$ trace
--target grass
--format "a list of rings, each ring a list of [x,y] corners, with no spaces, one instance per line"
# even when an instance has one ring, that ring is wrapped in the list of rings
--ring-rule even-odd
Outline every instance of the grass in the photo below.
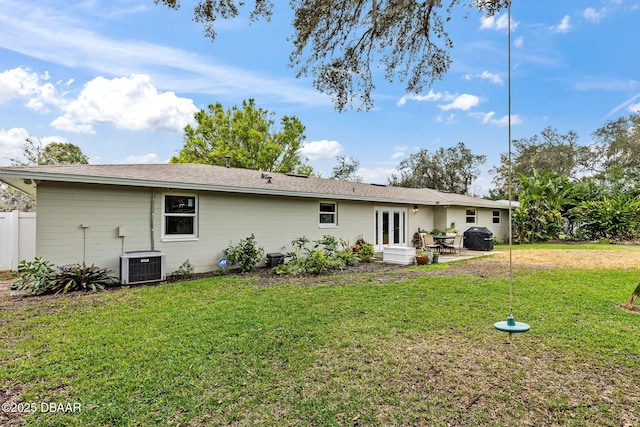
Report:
[[[2,270],[4,271],[0,271],[0,280],[15,280],[17,277],[17,273],[9,270]]]
[[[640,315],[619,309],[638,283],[639,271],[635,270],[517,270],[514,280],[516,319],[532,325],[530,333],[515,336],[513,345],[506,344],[506,335],[491,328],[494,322],[505,319],[508,313],[508,281],[502,277],[424,275],[415,278],[380,281],[373,275],[361,274],[355,284],[286,284],[264,287],[254,277],[232,276],[52,299],[25,304],[5,305],[0,315],[0,382],[3,390],[19,394],[23,402],[81,403],[80,413],[35,413],[22,418],[28,425],[59,426],[208,425],[477,425],[486,426],[523,425],[622,426],[640,425]],[[426,272],[438,273],[447,266],[425,267]]]

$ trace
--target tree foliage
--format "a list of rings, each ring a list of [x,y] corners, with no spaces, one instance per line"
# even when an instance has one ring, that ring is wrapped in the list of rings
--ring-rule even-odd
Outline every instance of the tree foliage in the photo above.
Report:
[[[185,130],[185,143],[179,154],[171,159],[171,163],[198,163],[224,166],[228,155],[233,167],[287,173],[311,173],[312,168],[304,163],[306,159],[299,153],[303,141],[305,128],[296,117],[282,116],[280,130],[276,129],[272,113],[261,108],[257,108],[253,99],[243,102],[241,109],[235,106],[226,111],[220,103],[209,105],[208,111],[201,110],[194,115],[198,126],[186,125]]]
[[[64,164],[88,164],[88,158],[77,145],[71,143],[53,142],[45,146],[41,140],[30,136],[26,138],[22,148],[21,157],[12,158],[10,161],[12,166],[49,165]],[[0,211],[10,211],[14,210],[25,211],[31,211],[35,210],[35,200],[32,196],[2,184],[0,187]]]
[[[636,240],[640,232],[640,197],[633,197],[626,195],[622,195],[612,199],[604,196],[601,200],[587,200],[582,202],[568,213],[573,217],[574,221],[580,224],[579,233],[581,238],[588,240],[606,239],[627,240]]]
[[[332,179],[348,181],[362,182],[362,177],[358,175],[358,171],[360,166],[359,160],[355,158],[346,156],[337,156],[338,165],[333,168],[332,174],[330,178]]]
[[[520,206],[513,213],[514,241],[530,243],[549,240],[564,232],[564,222],[563,215],[573,203],[572,196],[573,187],[568,179],[548,171],[541,173],[535,170],[531,176],[520,174],[519,179],[519,186],[522,190],[519,198]]]
[[[479,166],[486,162],[486,156],[474,154],[460,141],[455,147],[439,148],[433,153],[426,149],[422,149],[401,162],[397,168],[400,176],[394,174],[389,181],[391,185],[416,188],[429,188],[461,194],[468,194],[470,183],[480,175]]]
[[[596,164],[600,165],[601,169],[598,171],[602,174],[607,175],[611,172],[615,175],[622,171],[628,180],[637,182],[640,177],[640,112],[626,117],[621,117],[615,120],[610,121],[593,133],[596,143],[594,153],[598,156]]]
[[[445,26],[455,17],[467,15],[453,13],[458,9],[474,8],[490,17],[509,4],[509,0],[383,0],[353,0],[341,2],[334,2],[323,0],[290,0],[294,11],[293,30],[293,50],[290,56],[290,66],[295,69],[298,77],[311,75],[316,89],[331,96],[337,109],[342,110],[356,101],[360,108],[369,109],[373,107],[372,93],[375,87],[373,70],[384,69],[384,78],[389,81],[399,80],[404,83],[407,93],[420,93],[424,88],[445,75],[452,62],[449,52],[454,45]],[[194,9],[194,19],[204,25],[206,35],[212,39],[216,37],[214,27],[217,20],[235,18],[246,5],[244,0],[199,0]],[[266,0],[254,0],[254,6],[249,15],[251,21],[271,18],[273,3]],[[179,0],[154,0],[171,8],[179,8]]]
[[[517,176],[522,175],[531,176],[535,171],[542,173],[547,171],[560,176],[564,176],[575,179],[588,168],[592,161],[592,152],[589,147],[578,145],[578,134],[570,130],[567,134],[561,135],[555,128],[547,127],[541,131],[540,135],[535,135],[530,138],[523,138],[512,141],[512,149],[511,158],[513,183],[517,186],[513,189],[514,195],[519,192]],[[509,161],[508,154],[502,153],[501,158],[501,164],[493,168],[491,172],[495,174],[493,194],[501,198],[508,194],[509,174]]]
[[[77,145],[71,143],[55,142],[44,145],[41,140],[30,136],[25,139],[22,149],[21,157],[18,157],[10,159],[12,166],[43,165],[70,164],[88,164],[88,158]]]

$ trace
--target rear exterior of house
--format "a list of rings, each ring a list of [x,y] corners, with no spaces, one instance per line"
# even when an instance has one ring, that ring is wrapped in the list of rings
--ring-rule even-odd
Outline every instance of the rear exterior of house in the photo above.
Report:
[[[314,241],[328,234],[352,244],[361,237],[381,252],[387,246],[412,246],[412,236],[419,229],[446,229],[454,221],[460,234],[470,225],[481,225],[490,228],[496,236],[505,236],[508,212],[503,203],[423,189],[405,189],[366,184],[203,165],[176,165],[92,165],[1,168],[0,175],[2,180],[23,190],[37,193],[37,223],[36,254],[59,265],[83,262],[120,271],[120,255],[133,251],[161,251],[165,256],[167,273],[174,271],[188,259],[198,273],[215,270],[225,248],[253,234],[266,253],[286,253],[292,249],[291,241],[302,236]]]

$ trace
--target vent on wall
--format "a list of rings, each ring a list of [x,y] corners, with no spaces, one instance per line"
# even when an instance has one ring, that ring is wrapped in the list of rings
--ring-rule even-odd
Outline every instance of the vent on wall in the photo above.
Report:
[[[121,261],[120,266],[120,280],[122,285],[162,281],[166,279],[165,268],[165,254],[160,251],[138,251],[134,252],[126,252],[120,256]]]

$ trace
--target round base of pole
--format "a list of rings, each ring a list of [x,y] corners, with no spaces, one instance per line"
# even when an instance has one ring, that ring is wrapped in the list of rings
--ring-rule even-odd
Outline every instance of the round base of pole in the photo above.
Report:
[[[526,332],[530,330],[530,326],[528,324],[520,322],[516,322],[513,316],[509,316],[507,321],[502,321],[494,323],[494,327],[499,330],[504,332],[515,333],[519,333]]]

